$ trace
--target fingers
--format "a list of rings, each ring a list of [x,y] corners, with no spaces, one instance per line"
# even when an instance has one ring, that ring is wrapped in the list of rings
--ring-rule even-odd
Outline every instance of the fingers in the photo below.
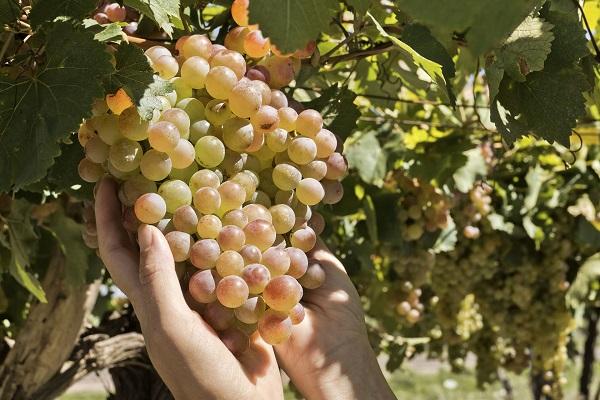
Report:
[[[174,260],[168,244],[164,236],[156,227],[149,225],[142,225],[138,230],[138,241],[140,249],[139,282],[141,294],[144,299],[144,307],[146,311],[169,317],[176,316],[183,310],[189,309],[185,301],[176,272]]]
[[[325,268],[325,264],[326,266],[335,268],[346,273],[346,270],[342,263],[337,259],[321,239],[318,240],[315,246],[307,255],[309,260],[317,262]]]
[[[121,204],[117,195],[117,183],[111,179],[105,178],[100,183],[96,194],[95,211],[100,255],[107,268],[116,284],[130,297],[138,288],[138,256],[136,248],[122,224]]]

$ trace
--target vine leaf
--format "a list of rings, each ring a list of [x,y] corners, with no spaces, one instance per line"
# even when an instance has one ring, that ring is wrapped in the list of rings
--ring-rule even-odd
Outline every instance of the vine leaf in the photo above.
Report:
[[[140,99],[139,104],[138,111],[141,117],[146,120],[151,120],[155,110],[160,110],[163,105],[159,97],[165,95],[173,90],[171,83],[156,76],[154,78],[154,82],[149,85],[144,92],[143,97]]]
[[[127,43],[123,43],[118,46],[115,56],[116,62],[115,72],[110,75],[107,89],[111,92],[115,92],[118,88],[123,88],[136,104],[141,99],[145,91],[153,81],[153,71],[148,62],[141,48]]]
[[[340,87],[333,85],[323,91],[319,97],[307,103],[305,107],[315,109],[321,112],[324,118],[326,127],[343,139],[347,138],[357,126],[357,121],[361,114],[354,102],[357,96],[354,92],[344,87]]]
[[[398,38],[386,32],[378,21],[370,14],[368,14],[374,23],[377,29],[382,36],[388,38],[396,47],[399,50],[400,58],[410,66],[414,66],[423,69],[432,80],[439,87],[442,92],[443,97],[445,101],[452,101],[453,97],[450,90],[443,71],[442,65],[434,61],[427,59],[416,51],[410,46]]]
[[[68,17],[74,19],[81,20],[95,9],[97,4],[97,0],[41,0],[34,3],[29,16],[29,20],[34,28],[48,21],[53,21],[58,17]]]
[[[20,8],[14,0],[4,0],[0,2],[0,25],[7,24],[13,22],[19,18],[20,14]]]
[[[357,170],[359,175],[363,181],[373,184],[381,184],[386,173],[387,154],[381,146],[375,133],[371,131],[361,135],[356,141],[350,143],[345,150],[345,155],[348,161],[349,167]]]
[[[181,22],[179,14],[180,2],[179,0],[125,0],[124,4],[137,10],[157,23],[159,27],[165,31],[170,36],[172,36],[173,30],[173,25],[180,26]]]
[[[37,278],[26,270],[32,264],[31,255],[34,254],[37,248],[37,237],[34,231],[30,216],[32,205],[25,200],[18,199],[12,202],[10,214],[7,219],[8,227],[9,242],[11,253],[11,258],[9,266],[9,271],[14,278],[40,301],[44,303],[47,302],[43,288]]]
[[[78,164],[85,155],[82,147],[76,143],[70,144],[61,144],[61,153],[59,157],[55,159],[55,162],[48,171],[46,178],[47,185],[41,185],[42,189],[49,188],[56,192],[65,192],[75,198],[83,200],[93,200],[93,190],[94,184],[83,182],[77,171]],[[77,140],[75,137],[73,140]]]
[[[259,24],[262,31],[277,47],[281,51],[285,53],[291,53],[306,46],[309,41],[317,39],[320,33],[327,31],[338,10],[339,4],[334,0],[262,0],[260,1],[251,1],[249,5],[249,19],[251,24]]]
[[[571,67],[582,58],[590,54],[587,44],[586,33],[579,19],[577,9],[572,14],[568,14],[559,12],[548,12],[545,19],[554,26],[553,30],[554,40],[552,43],[552,50],[546,61],[546,66],[555,69],[559,69],[567,67]]]
[[[586,301],[588,295],[593,286],[598,280],[600,276],[600,254],[596,254],[585,261],[578,271],[575,279],[570,285],[566,295],[567,301],[571,306],[575,307],[579,304]]]
[[[103,77],[112,71],[109,54],[104,50],[104,44],[94,40],[91,33],[78,30],[67,22],[57,22],[47,34],[46,51],[47,61],[31,78],[21,78],[16,81],[4,76],[0,76],[0,192],[22,187],[42,178],[56,156],[60,153],[58,141],[67,138],[70,133],[76,130],[82,119],[89,116],[93,100],[104,96],[104,90],[101,84]]]
[[[487,169],[485,161],[480,149],[478,148],[474,148],[462,153],[467,157],[467,161],[465,165],[456,170],[453,175],[453,178],[456,188],[463,193],[467,193],[472,188],[475,181],[479,176],[485,176]]]
[[[346,0],[347,4],[351,7],[360,15],[362,15],[366,13],[373,4],[373,0]]]
[[[442,43],[448,43],[457,34],[465,38],[468,48],[474,55],[478,56],[495,47],[501,40],[506,38],[531,12],[541,6],[546,0],[512,0],[508,1],[488,0],[465,0],[461,1],[435,0],[424,1],[420,0],[398,0],[397,2],[401,10],[405,12],[417,21],[422,23],[429,27]]]
[[[528,17],[510,36],[499,50],[496,51],[496,59],[497,67],[504,69],[509,76],[516,81],[523,82],[526,80],[526,75],[532,72],[541,71],[544,67],[544,63],[551,50],[551,46],[554,36],[551,31],[553,25],[539,18],[534,18]]]

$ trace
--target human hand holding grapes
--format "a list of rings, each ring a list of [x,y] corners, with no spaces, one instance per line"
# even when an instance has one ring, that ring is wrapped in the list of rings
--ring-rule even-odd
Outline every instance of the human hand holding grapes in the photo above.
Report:
[[[236,338],[221,337],[195,312],[187,305],[176,274],[172,253],[164,236],[155,226],[142,225],[138,232],[139,251],[122,225],[121,205],[117,196],[117,185],[113,180],[105,179],[100,183],[96,197],[96,219],[101,257],[115,282],[128,296],[140,321],[148,352],[153,364],[166,384],[177,399],[215,398],[220,399],[283,399],[281,378],[272,347],[268,345],[256,333],[251,337],[249,348],[237,358],[223,342]]]

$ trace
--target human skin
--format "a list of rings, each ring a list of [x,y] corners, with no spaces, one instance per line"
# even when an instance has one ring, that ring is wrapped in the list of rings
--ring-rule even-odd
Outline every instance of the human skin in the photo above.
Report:
[[[117,194],[117,184],[108,177],[100,182],[96,195],[96,216],[100,255],[115,282],[128,297],[138,317],[151,361],[161,377],[177,399],[283,399],[283,390],[279,368],[283,368],[296,386],[309,399],[395,399],[387,385],[368,342],[359,298],[341,263],[321,244],[310,256],[327,271],[326,283],[319,289],[305,291],[303,302],[307,315],[300,325],[294,326],[293,336],[285,343],[274,347],[267,345],[257,333],[251,337],[249,349],[240,356],[234,356],[220,339],[215,331],[187,304],[175,271],[175,264],[168,245],[162,233],[155,226],[143,225],[139,228],[136,243],[122,226],[121,206]]]

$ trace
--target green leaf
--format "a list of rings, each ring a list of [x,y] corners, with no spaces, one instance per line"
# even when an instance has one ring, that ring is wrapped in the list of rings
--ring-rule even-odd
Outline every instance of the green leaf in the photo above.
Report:
[[[453,176],[456,188],[461,192],[466,193],[472,188],[475,181],[478,177],[486,175],[487,169],[485,160],[479,148],[474,148],[463,153],[467,158],[467,163],[463,166],[456,170]]]
[[[11,23],[18,19],[20,16],[20,8],[15,0],[4,0],[0,2],[0,25]]]
[[[397,3],[401,10],[405,12],[417,21],[422,23],[429,27],[442,43],[447,43],[455,34],[464,35],[469,50],[476,56],[480,55],[493,48],[509,35],[532,11],[543,4],[545,0],[508,0],[504,1],[492,0],[465,0],[461,1],[437,0],[398,0]]]
[[[165,31],[170,36],[172,36],[173,30],[172,22],[178,23],[180,20],[179,10],[180,6],[180,0],[124,0],[124,4],[128,6],[136,9],[157,23],[159,27]]]
[[[550,178],[550,172],[541,167],[538,163],[534,167],[530,168],[525,177],[525,180],[527,184],[527,193],[523,201],[523,208],[520,210],[521,214],[527,214],[536,207],[542,186],[547,179]]]
[[[37,237],[34,231],[30,216],[32,205],[26,201],[18,199],[12,201],[11,211],[7,219],[9,239],[11,252],[11,259],[9,269],[11,275],[40,301],[44,303],[47,302],[43,288],[37,278],[26,270],[32,263],[31,257],[35,252],[37,241]]]
[[[321,112],[324,118],[325,126],[330,130],[338,135],[343,139],[347,138],[356,129],[357,121],[361,114],[354,102],[357,97],[355,93],[345,87],[340,87],[333,85],[323,91],[319,97],[309,102],[305,103],[306,108],[312,108]]]
[[[442,65],[434,61],[427,59],[406,43],[394,36],[387,33],[378,21],[370,14],[368,14],[371,18],[380,34],[384,37],[389,39],[396,47],[399,50],[400,58],[410,66],[414,66],[423,69],[432,80],[438,86],[441,91],[443,96],[446,101],[451,101],[453,97],[445,77]],[[428,48],[428,52],[431,52],[431,48]]]
[[[91,33],[77,30],[69,23],[59,22],[53,25],[47,36],[46,47],[47,63],[41,64],[33,77],[15,80],[0,75],[0,192],[22,187],[41,178],[59,153],[58,141],[67,138],[69,134],[77,129],[82,119],[89,116],[93,100],[104,96],[104,89],[100,83],[103,77],[112,71],[109,54],[106,52],[103,44],[94,40]]]
[[[586,33],[579,19],[577,10],[571,15],[558,12],[551,12],[546,15],[546,20],[550,23],[554,25],[553,32],[555,38],[552,44],[552,50],[545,63],[547,68],[559,69],[565,67],[571,67],[571,66],[590,54],[587,44]]]
[[[39,0],[34,3],[29,16],[30,23],[34,28],[44,23],[44,22],[53,21],[58,17],[68,17],[79,21],[89,14],[96,8],[97,2],[96,0]]]
[[[61,144],[61,155],[55,159],[55,162],[49,170],[46,178],[49,188],[53,191],[60,193],[65,192],[77,199],[85,200],[91,200],[93,197],[93,190],[94,184],[83,182],[78,173],[77,168],[78,164],[85,155],[82,147],[77,143],[70,144]],[[76,137],[72,139],[76,142]]]
[[[492,107],[492,120],[507,141],[511,143],[517,138],[525,133],[532,133],[539,137],[562,144],[569,147],[569,138],[578,118],[585,115],[585,99],[582,93],[589,89],[589,85],[585,75],[576,69],[567,69],[556,71],[545,71],[531,73],[523,83],[515,82],[505,78],[502,82],[497,99],[505,110]]]
[[[485,74],[488,85],[489,91],[489,98],[491,103],[493,103],[498,93],[501,82],[504,76],[504,70],[498,63],[492,62],[485,68]]]
[[[451,218],[449,218],[449,222],[447,226],[440,232],[435,242],[431,248],[434,253],[448,252],[453,250],[455,248],[458,238],[458,234],[454,220]]]
[[[122,87],[132,99],[134,103],[138,103],[148,86],[154,81],[153,72],[142,49],[131,44],[123,43],[117,47],[115,55],[116,63],[115,72],[110,76],[108,87],[109,91],[113,92]]]
[[[515,80],[522,82],[526,80],[526,75],[532,72],[541,71],[544,67],[544,63],[551,49],[551,46],[554,36],[551,31],[553,25],[538,18],[534,18],[528,17],[510,36],[503,45],[496,53],[498,65],[505,70],[507,74]]]
[[[444,46],[434,37],[426,26],[412,23],[404,27],[401,37],[402,41],[407,44],[419,54],[424,57],[441,65],[443,74],[448,83],[455,75],[455,65],[452,58]]]
[[[461,168],[467,164],[468,160],[466,152],[474,147],[465,135],[453,134],[438,139],[433,142],[422,142],[414,152],[408,155],[412,163],[409,168],[409,171],[412,176],[428,181],[435,180],[438,184],[443,185]]]
[[[81,234],[82,226],[72,219],[65,215],[62,210],[52,214],[48,220],[46,227],[55,238],[61,251],[64,256],[65,262],[65,272],[66,282],[75,287],[86,284],[86,277],[90,252],[83,240]]]
[[[154,82],[149,85],[148,86],[139,102],[138,111],[144,120],[151,120],[153,116],[154,110],[161,109],[163,104],[159,98],[160,97],[174,90],[171,83],[156,76],[153,76]]]
[[[348,144],[345,150],[345,155],[348,161],[349,167],[357,170],[359,175],[363,181],[373,184],[381,184],[386,172],[387,155],[382,148],[375,133],[371,131],[363,134],[355,141]]]
[[[578,271],[575,279],[570,285],[566,295],[567,301],[571,306],[574,306],[585,301],[592,287],[600,278],[600,254],[596,254],[585,261]]]
[[[305,47],[308,42],[317,38],[323,31],[327,31],[338,10],[339,4],[336,0],[261,0],[259,1],[251,1],[249,5],[249,19],[251,24],[259,24],[262,32],[276,45],[279,50],[285,53],[290,53]]]
[[[101,29],[94,36],[95,40],[103,42],[121,42],[123,39],[122,33],[123,33],[121,24],[117,22],[103,26],[98,25]]]
[[[373,0],[346,0],[346,3],[351,7],[360,15],[364,15],[369,9],[373,4]]]
[[[364,207],[367,229],[368,229],[370,240],[371,238],[372,243],[376,244],[379,242],[377,222],[377,216],[375,206],[372,198],[370,195],[366,195],[364,199]]]

